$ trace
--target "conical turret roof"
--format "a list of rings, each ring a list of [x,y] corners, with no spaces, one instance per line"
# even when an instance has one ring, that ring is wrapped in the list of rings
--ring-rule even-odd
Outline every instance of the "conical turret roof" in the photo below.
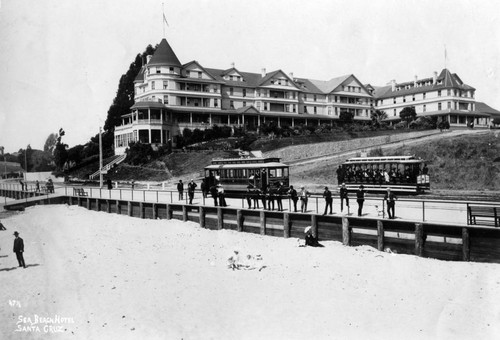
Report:
[[[165,38],[163,38],[159,45],[150,61],[149,61],[148,65],[161,65],[176,66],[181,67],[182,65],[169,44]]]

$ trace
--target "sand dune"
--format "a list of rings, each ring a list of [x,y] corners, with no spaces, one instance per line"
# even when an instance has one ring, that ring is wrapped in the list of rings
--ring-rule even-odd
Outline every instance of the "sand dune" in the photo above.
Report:
[[[242,233],[228,230],[212,231],[199,228],[195,223],[172,220],[146,220],[92,211],[73,206],[46,206],[29,208],[25,212],[2,220],[8,230],[0,232],[0,274],[2,289],[0,339],[58,338],[63,339],[322,339],[330,338],[411,339],[496,339],[500,334],[500,265],[491,264],[447,262],[379,252],[369,247],[345,247],[337,242],[324,242],[324,249],[299,247],[298,239],[286,239]],[[262,270],[229,270],[226,261],[234,249],[239,249],[241,255],[261,255],[263,260],[256,262]],[[18,268],[12,246],[14,230],[18,230],[25,241],[25,258],[28,268]]]

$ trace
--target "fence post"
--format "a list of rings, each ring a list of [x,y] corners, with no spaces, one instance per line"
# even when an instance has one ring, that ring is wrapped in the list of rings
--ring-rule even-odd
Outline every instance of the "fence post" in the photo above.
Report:
[[[463,250],[462,248],[463,256],[463,261],[470,261],[470,243],[469,232],[468,228],[464,227],[462,229],[462,238]]]
[[[425,201],[422,201],[422,215],[423,213],[422,221],[425,221]]]
[[[100,211],[101,209],[100,210],[101,204],[100,199],[96,198],[96,211]]]
[[[87,209],[90,210],[91,208],[91,199],[89,198],[87,198]]]
[[[128,216],[132,216],[132,202],[130,201],[128,201]]]
[[[343,245],[350,246],[351,242],[351,239],[350,230],[348,218],[344,217],[342,219],[342,229]]]
[[[200,227],[205,228],[205,209],[202,205],[199,209],[199,219]]]
[[[116,200],[116,212],[117,214],[121,214],[121,210],[120,201],[118,200]]]
[[[317,239],[318,237],[318,230],[317,215],[313,214],[311,216],[311,221],[312,233],[313,237]]]
[[[182,205],[183,220],[184,222],[188,221],[188,210],[186,205]]]
[[[378,220],[377,221],[377,246],[379,251],[383,251],[384,249],[384,229],[382,221]]]
[[[243,228],[243,217],[242,210],[238,209],[237,212],[237,217],[236,215],[237,221],[237,231],[241,232]]]
[[[283,221],[284,233],[283,235],[285,239],[290,237],[290,228],[291,224],[290,223],[290,214],[288,213],[284,213]]]
[[[318,197],[315,198],[316,202],[316,213],[318,214],[319,213],[318,206]]]
[[[223,214],[221,206],[217,207],[217,213],[218,221],[217,226],[218,230],[224,229],[223,228]]]
[[[106,200],[107,208],[107,213],[111,213],[110,200]]]
[[[424,240],[423,225],[422,223],[416,223],[415,226],[415,255],[422,257],[423,255]]]
[[[171,220],[172,218],[172,212],[171,205],[167,203],[166,206],[166,218],[167,220]]]
[[[265,210],[261,210],[263,211],[260,211],[260,233],[261,235],[265,235],[266,218],[265,214]]]

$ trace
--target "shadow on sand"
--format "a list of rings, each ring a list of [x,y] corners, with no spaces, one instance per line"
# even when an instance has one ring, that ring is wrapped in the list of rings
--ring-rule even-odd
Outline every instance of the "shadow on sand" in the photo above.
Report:
[[[0,269],[0,273],[2,271],[9,271],[14,270],[20,268],[20,267],[16,266],[18,267],[4,268]],[[27,267],[25,268],[40,266],[40,264],[29,264],[25,266]]]

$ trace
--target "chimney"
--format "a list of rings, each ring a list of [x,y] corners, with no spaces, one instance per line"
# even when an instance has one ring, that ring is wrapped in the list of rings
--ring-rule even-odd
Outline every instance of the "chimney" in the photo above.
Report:
[[[146,63],[147,65],[150,61],[152,57],[152,55],[147,55],[146,58]]]
[[[414,87],[417,87],[417,82],[418,78],[416,74],[414,77]]]
[[[434,86],[437,82],[437,73],[438,72],[434,71],[433,80],[433,81]]]
[[[289,75],[289,76],[293,81],[294,77],[293,72],[290,72]]]
[[[396,82],[395,80],[391,80],[391,86],[393,93],[396,89]]]
[[[262,68],[261,73],[262,77],[265,77],[266,75],[266,68]]]
[[[231,64],[231,68],[235,68],[235,64],[233,61]]]

